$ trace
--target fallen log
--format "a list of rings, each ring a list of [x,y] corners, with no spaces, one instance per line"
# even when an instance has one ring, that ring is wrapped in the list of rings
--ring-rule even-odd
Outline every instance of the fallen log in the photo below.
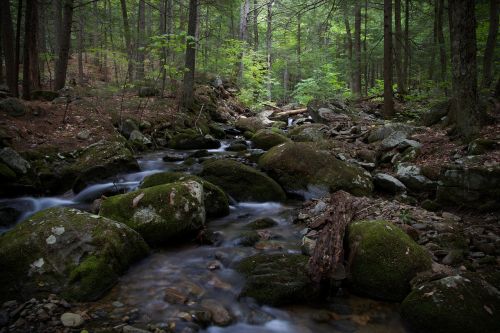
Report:
[[[279,118],[279,117],[295,115],[299,114],[306,113],[308,109],[306,108],[302,108],[304,109],[300,109],[287,111],[276,113],[275,113],[271,116],[274,118]]]

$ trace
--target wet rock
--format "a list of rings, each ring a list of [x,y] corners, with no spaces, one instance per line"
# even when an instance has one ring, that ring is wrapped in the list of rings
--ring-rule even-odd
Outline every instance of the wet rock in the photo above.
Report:
[[[445,206],[462,207],[470,208],[478,210],[491,211],[497,210],[500,206],[500,167],[475,167],[466,169],[459,167],[449,166],[443,170],[437,188],[436,199],[438,203]]]
[[[313,190],[317,188],[321,190],[322,194],[339,190],[344,190],[356,195],[366,195],[372,192],[373,186],[370,174],[361,168],[351,164],[338,160],[326,151],[317,149],[314,145],[307,143],[302,143],[290,142],[275,147],[270,150],[259,159],[259,165],[281,184],[287,192],[296,193],[302,193]]]
[[[285,142],[289,141],[289,139],[281,133],[281,131],[274,129],[264,129],[257,131],[257,133],[251,138],[257,148],[267,150],[275,146]]]
[[[251,297],[255,299],[260,303],[272,305],[286,305],[313,299],[316,297],[312,283],[307,274],[307,267],[308,257],[297,254],[268,254],[262,253],[244,259],[237,265],[237,270],[248,278],[247,279],[239,297]]]
[[[25,115],[28,111],[28,107],[23,104],[19,99],[15,98],[5,98],[7,99],[0,100],[0,111],[5,113],[10,116],[15,117],[21,117]]]
[[[211,315],[211,319],[214,324],[220,326],[227,326],[231,323],[233,319],[231,315],[227,309],[221,304],[217,301],[212,299],[206,299],[201,302],[201,307],[207,311],[209,311]]]
[[[188,156],[187,154],[172,152],[167,152],[163,158],[162,159],[167,162],[174,162],[181,161],[185,160]]]
[[[208,135],[203,135],[198,132],[194,130],[185,130],[185,131],[174,135],[169,142],[169,147],[175,149],[183,149],[187,150],[196,149],[218,149],[221,145],[220,141],[216,140],[212,136]]]
[[[381,191],[386,192],[393,194],[397,194],[406,192],[406,186],[396,178],[388,174],[378,173],[373,177],[373,181],[376,189]]]
[[[230,146],[225,150],[229,151],[233,151],[237,152],[240,151],[244,151],[248,149],[247,143],[243,140],[239,141],[237,141],[230,144]]]
[[[101,203],[100,215],[122,222],[139,232],[150,245],[156,246],[168,244],[191,236],[202,228],[205,222],[204,192],[202,183],[191,180],[155,186],[107,198]]]
[[[284,201],[286,196],[279,184],[263,173],[243,164],[232,160],[224,159],[218,160],[208,160],[203,163],[203,169],[201,176],[208,181],[220,187],[228,194],[236,200],[241,201],[255,201],[259,202],[272,201]]]
[[[205,149],[200,149],[189,155],[189,158],[193,159],[198,158],[202,158],[210,156],[212,154]]]
[[[126,147],[124,143],[120,142],[99,141],[85,148],[77,153],[76,161],[66,170],[76,175],[73,185],[73,192],[78,193],[88,186],[120,173],[134,171],[138,171],[140,168],[131,151]]]
[[[7,166],[14,171],[19,174],[26,174],[31,167],[28,161],[27,161],[16,152],[16,151],[9,147],[6,147],[0,150],[0,160]]]
[[[278,223],[274,220],[273,219],[268,217],[264,217],[253,221],[248,224],[247,225],[248,228],[256,230],[270,228],[277,225]]]
[[[151,145],[152,143],[150,139],[148,138],[138,130],[135,130],[131,132],[129,139],[132,143],[144,146]]]
[[[68,312],[61,315],[60,319],[63,325],[63,326],[68,327],[74,328],[79,327],[84,324],[84,320],[81,315],[73,313]]]
[[[315,123],[317,124],[305,124],[294,128],[289,131],[288,135],[293,141],[300,142],[315,142],[323,140],[327,138],[328,136],[329,127],[325,125]]]
[[[167,302],[171,304],[185,304],[188,300],[188,295],[174,288],[167,288],[165,289],[164,300]]]
[[[3,269],[0,279],[0,298],[4,300],[15,297],[24,299],[49,292],[60,294],[72,300],[88,301],[97,299],[116,282],[120,274],[132,264],[147,254],[148,249],[140,235],[126,226],[111,220],[74,209],[64,208],[50,208],[34,215],[30,218],[18,224],[15,228],[0,236],[0,265]]]
[[[164,184],[175,183],[173,182],[192,180],[201,183],[203,186],[204,203],[207,217],[221,217],[229,214],[229,199],[222,189],[215,185],[199,177],[187,174],[175,172],[166,172],[162,173],[159,173],[146,177],[141,184],[139,188],[146,188]]]
[[[431,268],[431,262],[430,255],[401,230],[393,224],[383,221],[363,221],[349,224],[349,248],[353,253],[349,282],[350,287],[355,292],[376,298],[392,301],[401,301],[410,291],[410,280],[418,273]]]
[[[241,233],[239,237],[236,239],[236,243],[241,246],[254,246],[260,239],[260,235],[255,231],[246,231]]]
[[[430,180],[426,177],[422,175],[421,170],[418,166],[407,163],[399,163],[396,168],[396,175],[398,179],[410,189],[416,192],[431,191],[435,187],[435,183]]]
[[[475,274],[465,274],[461,275],[455,275],[417,285],[409,295],[403,301],[401,311],[402,317],[409,326],[416,331],[434,333],[448,332],[467,333],[493,332],[498,330],[498,326],[500,315],[500,293],[496,288]]]

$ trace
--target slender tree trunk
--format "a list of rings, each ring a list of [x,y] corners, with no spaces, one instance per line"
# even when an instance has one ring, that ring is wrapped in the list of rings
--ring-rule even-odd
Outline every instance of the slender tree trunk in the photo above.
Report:
[[[78,81],[79,85],[83,85],[84,81],[83,64],[83,56],[84,40],[83,42],[84,36],[84,18],[83,7],[81,7],[78,19],[79,26],[78,31]],[[80,0],[80,5],[82,5],[82,1]]]
[[[0,1],[0,29],[1,39],[3,51],[5,62],[5,68],[7,85],[10,91],[14,96],[18,96],[18,83],[17,72],[15,68],[15,64],[14,33],[12,25],[12,20],[9,1]]]
[[[435,61],[437,48],[438,40],[437,36],[438,26],[438,18],[439,0],[434,0],[434,22],[433,26],[432,45],[430,49],[431,55],[431,59],[429,69],[429,80],[434,80],[435,78],[434,70],[435,68]]]
[[[272,99],[272,53],[271,55],[272,49],[272,8],[275,0],[270,0],[267,4],[267,21],[266,42],[267,64],[267,82],[268,100],[271,101]]]
[[[364,11],[364,38],[363,45],[364,65],[363,63],[364,75],[365,82],[364,87],[364,95],[367,96],[368,94],[369,75],[368,68],[368,62],[367,41],[367,33],[368,11],[368,0],[365,0]]]
[[[483,61],[483,70],[482,87],[489,89],[492,83],[492,68],[494,56],[495,47],[498,33],[499,19],[498,0],[490,0],[490,9],[489,30],[488,35]]]
[[[345,10],[344,18],[344,22],[346,30],[346,46],[348,58],[348,72],[349,86],[352,92],[353,90],[353,69],[352,71],[353,65],[353,45],[350,24],[347,12],[347,7]]]
[[[259,47],[259,38],[258,19],[258,0],[254,0],[253,3],[253,30],[254,34],[253,39],[254,39],[254,43],[253,48],[254,46],[254,51],[257,52]]]
[[[188,29],[186,46],[185,63],[186,73],[185,71],[184,77],[183,88],[182,105],[187,108],[191,108],[193,106],[194,98],[194,84],[196,64],[196,40],[195,40],[198,16],[198,0],[189,0],[189,10]]]
[[[38,16],[38,0],[34,0],[32,1],[27,1],[25,11],[25,20],[23,58],[23,98],[26,100],[30,100],[33,89],[37,89],[39,81],[38,54],[37,38]]]
[[[395,61],[397,76],[397,83],[399,92],[403,95],[406,91],[405,82],[403,72],[403,35],[401,21],[401,0],[395,0],[395,45]]]
[[[362,73],[361,66],[361,11],[360,0],[356,0],[354,8],[355,23],[354,40],[354,49],[353,56],[354,54],[353,81],[353,92],[357,97],[361,97],[361,71]]]
[[[405,87],[408,89],[410,86],[410,58],[411,52],[409,34],[410,7],[410,0],[405,0],[405,20],[404,43],[404,54],[403,75],[405,83]]]
[[[70,41],[72,24],[73,12],[73,0],[64,0],[62,25],[58,30],[60,45],[59,50],[59,54],[57,58],[55,69],[55,78],[54,89],[57,90],[64,88],[66,81],[66,77],[69,53],[70,49]]]
[[[456,128],[458,132],[466,141],[470,141],[479,131],[481,123],[484,118],[484,113],[483,109],[478,107],[479,101],[477,85],[476,36],[475,2],[467,0],[449,0],[449,7],[450,30],[451,44],[451,52],[453,95],[452,119],[456,124]]]
[[[384,113],[384,118],[391,118],[395,115],[394,108],[393,98],[392,83],[392,38],[393,40],[392,31],[392,0],[384,0]]]
[[[298,14],[297,21],[297,73],[297,81],[301,82],[302,76],[302,27],[301,29],[302,23],[302,19],[301,14]]]
[[[53,0],[52,5],[53,3],[54,21],[54,31],[55,35],[54,52],[57,56],[59,53],[59,48],[61,43],[60,38],[60,33],[59,33],[63,23],[62,22],[63,1],[66,1],[64,0]]]
[[[143,49],[145,45],[145,0],[139,0],[138,14],[137,29],[137,47],[136,52],[137,56],[136,77],[137,80],[144,80],[144,51]]]
[[[15,71],[16,83],[19,79],[20,59],[21,57],[21,32],[23,13],[23,1],[19,0],[18,5],[17,17],[16,26],[16,30],[15,51],[15,62],[14,69]],[[9,2],[11,1],[6,1]]]
[[[39,9],[38,13],[39,15],[38,20],[39,18],[38,41],[38,46],[40,55],[44,55],[39,58],[39,64],[40,82],[40,86],[43,80],[45,70],[45,66],[43,58],[45,57],[47,52],[46,41],[46,10],[47,12],[46,3],[40,0],[39,5]]]
[[[3,51],[2,38],[2,34],[0,34],[0,85],[2,85],[5,83],[4,70],[4,66],[3,57],[4,59]],[[1,18],[1,13],[0,15],[0,20]],[[1,12],[1,7],[0,10]]]
[[[246,48],[246,44],[248,41],[248,26],[250,7],[250,0],[243,0],[245,1],[241,4],[240,13],[239,38],[243,44],[242,51],[239,56],[238,67],[238,79],[240,83],[243,78],[244,66],[243,59],[244,55],[244,51]]]
[[[121,0],[121,7],[123,24],[124,30],[125,46],[127,54],[128,59],[127,76],[129,81],[132,80],[133,70],[133,48],[130,28],[127,11],[126,0]]]
[[[440,64],[441,70],[440,77],[440,81],[445,82],[446,81],[447,71],[447,60],[446,56],[445,43],[443,29],[444,2],[444,0],[439,0],[437,31],[438,45],[439,43]],[[445,91],[446,94],[446,88]]]

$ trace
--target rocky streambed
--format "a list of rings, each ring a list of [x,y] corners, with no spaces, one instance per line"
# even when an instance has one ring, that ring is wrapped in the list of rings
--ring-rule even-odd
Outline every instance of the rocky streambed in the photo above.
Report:
[[[362,124],[343,129],[351,121],[342,116],[338,125],[308,124],[307,118],[287,121],[296,125],[288,133],[265,125],[261,119],[242,118],[236,123],[240,131],[227,127],[222,141],[189,129],[169,137],[168,148],[140,155],[136,160],[121,140],[112,143],[98,142],[76,153],[44,158],[34,157],[31,164],[11,151],[8,166],[21,175],[21,183],[8,184],[13,192],[26,190],[25,184],[36,178],[35,189],[48,185],[48,194],[71,188],[65,195],[3,199],[0,203],[4,216],[0,241],[0,287],[3,303],[0,313],[0,332],[84,332],[343,332],[406,332],[408,328],[432,332],[475,332],[494,331],[499,321],[498,250],[500,245],[494,218],[481,226],[467,226],[456,214],[430,212],[444,201],[427,200],[427,210],[415,206],[416,201],[471,182],[448,172],[449,183],[440,183],[433,173],[408,163],[419,153],[419,143],[409,138],[408,126],[378,126],[366,138],[380,145],[381,152],[350,146],[338,147],[344,137],[354,141],[364,129]],[[325,224],[338,204],[330,194],[342,190],[364,198],[363,205],[356,208],[364,214],[346,228],[345,253],[338,270],[319,284],[309,275],[309,258],[323,241]],[[494,189],[475,196],[485,199],[486,207],[495,207]],[[394,176],[383,169],[394,163]],[[383,195],[370,198],[374,189]]]

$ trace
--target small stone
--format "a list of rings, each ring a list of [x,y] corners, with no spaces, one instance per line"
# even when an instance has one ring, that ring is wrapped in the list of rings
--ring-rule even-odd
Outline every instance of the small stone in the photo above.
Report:
[[[115,301],[111,304],[116,308],[120,308],[124,306],[124,304],[118,301]]]
[[[201,302],[202,309],[203,308],[211,313],[214,324],[221,326],[227,326],[232,322],[232,318],[230,314],[222,304],[215,300],[210,299],[206,299]]]
[[[137,328],[132,326],[126,325],[127,326],[123,326],[122,331],[124,333],[151,333],[147,330],[145,330]]]
[[[170,288],[170,287],[165,289],[165,291],[164,300],[172,304],[184,304],[186,303],[188,299],[187,295],[173,288]]]
[[[472,252],[471,254],[470,252],[470,257],[475,258],[481,258],[485,256],[485,253],[481,252]]]
[[[452,250],[443,258],[442,263],[445,265],[455,265],[461,263],[463,260],[463,251],[459,250]]]
[[[77,139],[84,141],[89,139],[91,134],[89,130],[82,130],[84,131],[80,131],[77,135]]]
[[[77,327],[81,326],[84,322],[84,320],[81,315],[67,312],[61,315],[60,319],[64,327]]]

